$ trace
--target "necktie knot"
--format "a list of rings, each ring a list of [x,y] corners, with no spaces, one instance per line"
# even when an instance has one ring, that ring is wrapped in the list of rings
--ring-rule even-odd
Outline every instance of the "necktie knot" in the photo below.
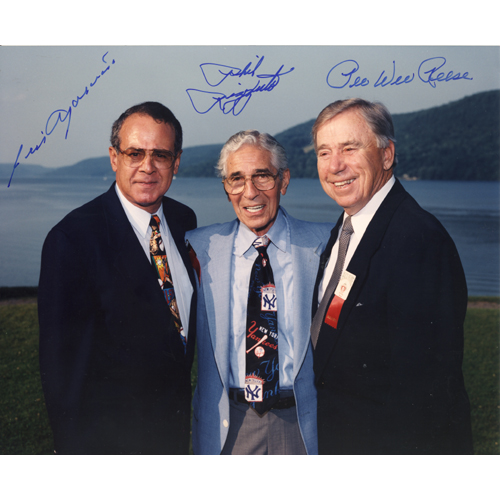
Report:
[[[256,249],[258,249],[262,247],[267,248],[267,247],[271,241],[267,235],[266,235],[256,238],[252,244]]]
[[[155,231],[159,231],[160,224],[160,220],[158,216],[156,215],[152,215],[150,221],[150,227]]]
[[[351,216],[347,216],[344,222],[342,232],[345,233],[350,236],[354,231],[351,220]]]

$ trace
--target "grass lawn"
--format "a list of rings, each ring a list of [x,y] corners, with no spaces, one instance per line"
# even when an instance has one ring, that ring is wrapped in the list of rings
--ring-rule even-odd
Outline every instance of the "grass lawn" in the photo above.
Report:
[[[475,454],[500,454],[500,394],[499,363],[500,311],[489,309],[474,309],[468,308],[465,324],[465,343],[463,369],[466,386],[470,400]]]
[[[38,352],[38,327],[37,308],[36,304],[7,305],[0,303],[0,430],[0,454],[41,454],[52,453],[53,448],[52,439],[52,433],[50,429],[42,391],[39,373]]]
[[[38,324],[36,303],[0,303],[0,454],[52,454],[52,438],[40,382],[38,360]],[[471,403],[475,454],[500,454],[500,410],[499,365],[500,310],[488,308],[469,308],[465,325],[465,338],[464,373],[466,385]],[[480,301],[491,301],[482,297]],[[499,304],[498,298],[492,301]]]

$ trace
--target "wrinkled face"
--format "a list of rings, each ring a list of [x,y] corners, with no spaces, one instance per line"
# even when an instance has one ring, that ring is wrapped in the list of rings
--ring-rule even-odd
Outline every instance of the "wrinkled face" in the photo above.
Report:
[[[124,155],[119,153],[111,146],[109,152],[112,169],[116,172],[116,181],[119,188],[128,201],[150,213],[155,213],[161,205],[162,197],[168,190],[171,184],[173,176],[177,174],[180,161],[180,152],[171,168],[162,171],[157,168],[152,160],[151,155],[147,155],[140,166],[132,168],[125,165]],[[156,121],[150,116],[136,113],[126,118],[120,131],[120,150],[124,151],[130,148],[150,150],[167,150],[174,152],[175,131],[171,125]]]
[[[389,146],[383,149],[377,147],[376,137],[362,116],[355,109],[344,111],[321,126],[317,132],[316,143],[318,174],[324,191],[342,207],[349,215],[353,215],[360,211],[391,177],[392,173],[391,167],[394,159],[394,145],[391,141]]]
[[[278,213],[280,198],[280,194],[285,195],[290,179],[290,173],[288,169],[284,171],[282,180],[276,177],[276,183],[273,189],[266,191],[259,191],[250,180],[251,175],[262,173],[277,174],[277,170],[271,165],[271,152],[246,143],[227,157],[227,179],[241,176],[247,178],[243,192],[235,195],[227,194],[232,204],[238,219],[258,236],[264,235],[272,226]]]

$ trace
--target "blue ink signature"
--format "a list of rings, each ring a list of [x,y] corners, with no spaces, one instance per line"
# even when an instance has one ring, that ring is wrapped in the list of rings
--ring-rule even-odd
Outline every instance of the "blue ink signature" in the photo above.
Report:
[[[418,71],[418,75],[421,81],[425,83],[429,83],[430,87],[436,88],[436,82],[448,82],[452,80],[456,81],[461,79],[472,80],[474,78],[469,77],[469,73],[465,72],[462,74],[449,71],[446,75],[443,73],[434,74],[446,64],[446,59],[443,57],[434,57],[423,61],[420,65]],[[439,64],[441,61],[440,65],[432,67],[435,63]],[[428,67],[427,71],[423,71]],[[432,63],[428,62],[432,61]]]
[[[231,113],[235,116],[239,115],[247,105],[253,95],[258,92],[271,92],[279,83],[281,77],[293,71],[293,67],[287,71],[283,71],[284,64],[279,69],[273,73],[256,73],[257,69],[261,66],[264,60],[264,56],[257,56],[258,61],[253,68],[250,61],[243,69],[230,66],[212,63],[204,63],[200,65],[203,76],[207,84],[211,87],[216,87],[225,82],[237,80],[241,80],[245,77],[257,78],[257,82],[248,87],[244,90],[227,94],[220,92],[213,92],[191,88],[185,90],[187,93],[195,111],[200,114],[204,114],[210,111],[214,106],[218,106],[224,115]],[[237,81],[238,86],[243,84]],[[194,101],[196,98],[197,104]]]
[[[337,89],[341,89],[347,86],[350,88],[359,87],[365,87],[370,85],[370,79],[364,76],[358,75],[354,75],[359,72],[360,67],[357,61],[350,59],[341,62],[332,67],[327,75],[326,81],[328,86]],[[474,80],[470,77],[468,72],[461,73],[452,71],[437,73],[447,62],[444,57],[434,57],[425,60],[420,64],[417,73],[420,80],[425,83],[428,83],[431,87],[436,88],[436,82],[445,82],[461,80]],[[408,74],[404,76],[396,72],[396,62],[392,61],[392,71],[383,70],[373,84],[374,88],[378,87],[397,86],[413,82],[415,78],[415,73]]]
[[[23,157],[26,159],[38,151],[42,145],[46,143],[47,137],[53,133],[59,123],[67,122],[65,137],[67,140],[71,121],[72,109],[77,107],[79,103],[90,91],[87,85],[84,92],[79,96],[72,100],[71,105],[66,109],[57,109],[50,114],[45,125],[45,132],[41,131],[43,137],[39,144],[34,147],[30,147],[28,153]],[[24,145],[21,143],[7,187],[10,187],[15,170],[19,165],[19,158],[23,149]],[[89,84],[90,88],[94,87],[99,79],[110,69],[111,64],[115,64],[114,58],[111,63],[103,70],[96,77],[92,83]],[[108,64],[105,59],[108,53],[107,51],[102,57],[102,61],[106,64]]]

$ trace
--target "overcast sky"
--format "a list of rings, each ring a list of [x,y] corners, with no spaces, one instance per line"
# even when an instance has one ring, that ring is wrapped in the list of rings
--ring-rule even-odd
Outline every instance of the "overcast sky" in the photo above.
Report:
[[[445,103],[482,91],[500,88],[500,51],[499,47],[439,46],[141,46],[6,46],[0,47],[0,163],[40,164],[50,168],[71,165],[85,158],[107,155],[111,124],[126,108],[146,100],[157,100],[170,107],[182,124],[184,131],[184,147],[224,142],[234,133],[243,129],[254,128],[274,134],[316,117],[323,107],[334,100],[356,96],[383,102],[394,113],[416,111]],[[233,105],[225,97],[244,91],[251,96]],[[434,81],[440,74],[448,75],[449,81]],[[232,69],[233,74],[220,81]],[[389,85],[399,78],[398,85]],[[262,91],[248,92],[257,87]],[[246,67],[248,74],[240,75]]]

